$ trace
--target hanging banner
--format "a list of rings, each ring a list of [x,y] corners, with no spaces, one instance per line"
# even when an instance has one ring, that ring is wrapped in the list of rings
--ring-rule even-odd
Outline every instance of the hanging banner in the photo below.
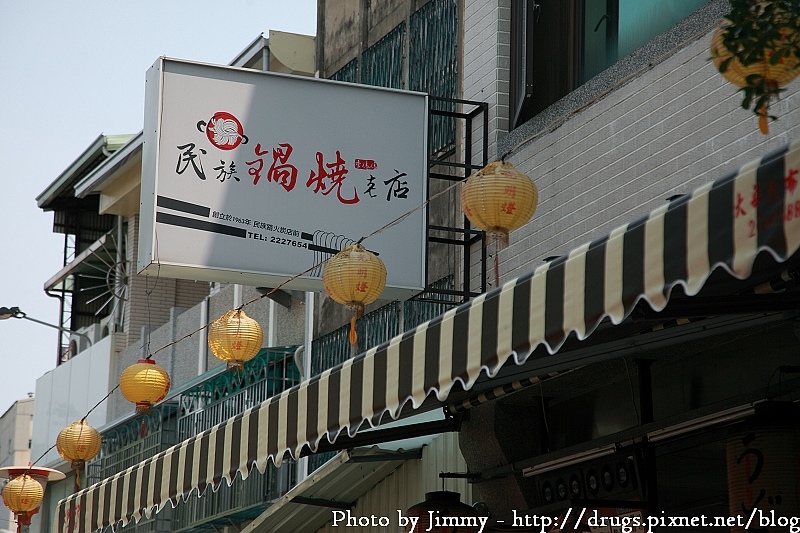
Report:
[[[362,244],[382,260],[389,271],[383,299],[405,299],[425,287],[427,163],[427,98],[425,94],[161,58],[147,72],[146,88],[138,272],[150,275],[274,287],[282,284],[287,289],[322,291],[321,265],[329,256],[365,237]]]

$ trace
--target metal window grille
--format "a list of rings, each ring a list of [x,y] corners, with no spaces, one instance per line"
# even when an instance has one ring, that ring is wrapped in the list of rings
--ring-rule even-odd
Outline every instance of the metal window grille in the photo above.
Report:
[[[404,41],[406,37],[406,28],[405,23],[401,23],[392,30],[374,45],[363,52],[361,59],[361,83],[370,85],[400,89],[404,88],[403,79],[403,57]]]

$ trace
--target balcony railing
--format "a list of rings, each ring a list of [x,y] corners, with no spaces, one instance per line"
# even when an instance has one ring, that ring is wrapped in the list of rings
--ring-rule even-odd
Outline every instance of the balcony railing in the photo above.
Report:
[[[230,487],[224,480],[215,493],[209,486],[201,498],[191,498],[179,504],[173,511],[172,531],[190,531],[194,532],[209,531],[218,531],[225,525],[235,524],[256,518],[273,502],[283,495],[296,484],[296,470],[294,461],[285,461],[280,468],[275,468],[270,464],[263,475],[257,469],[253,469],[245,481],[237,477]]]
[[[401,302],[395,301],[365,315],[357,321],[356,328],[359,341],[358,351],[362,352],[386,342],[398,334],[413,328],[444,313],[457,303],[454,295],[449,298],[453,301],[441,300],[442,295],[438,295],[439,302],[411,300]],[[352,355],[349,339],[349,324],[316,339],[312,343],[312,375],[316,375],[345,361]],[[448,276],[431,285],[431,289],[444,290],[454,290],[453,276]]]
[[[293,358],[296,347],[264,349],[239,372],[229,371],[218,374],[182,392],[180,398],[177,426],[179,439],[184,440],[228,419],[299,383],[300,375]],[[264,474],[254,469],[245,481],[237,476],[230,487],[224,481],[216,492],[207,489],[203,498],[193,498],[177,506],[173,511],[172,531],[212,531],[224,524],[236,523],[256,517],[272,502],[291,488],[295,482],[294,461],[286,461],[279,469],[269,464]]]
[[[181,393],[179,401],[178,434],[179,440],[187,439],[235,416],[298,383],[300,379],[299,371],[294,363],[293,357],[296,347],[262,349],[254,359],[245,364],[244,370],[239,372],[233,371],[222,372],[191,387]]]
[[[396,335],[413,328],[442,314],[458,303],[454,295],[436,294],[437,301],[410,300],[402,302],[392,302],[370,313],[365,314],[357,323],[357,331],[359,342],[358,351],[362,352],[389,340]],[[312,374],[316,375],[343,362],[350,357],[352,353],[349,341],[349,324],[321,337],[312,342]],[[313,472],[334,456],[336,451],[310,455],[308,459],[308,473]],[[443,291],[454,290],[454,276],[448,276],[432,284],[429,288]],[[424,299],[430,295],[423,291],[418,297]]]
[[[102,433],[102,452],[86,466],[88,483],[94,483],[111,476],[152,456],[179,442],[208,429],[226,420],[298,383],[300,376],[293,359],[295,347],[265,348],[239,372],[214,370],[195,384],[191,383],[164,402],[153,407],[148,415],[128,420]],[[245,481],[237,477],[230,487],[225,483],[215,492],[208,488],[203,498],[192,498],[173,509],[169,506],[151,518],[129,523],[122,531],[140,533],[164,533],[182,530],[203,531],[217,529],[220,525],[241,522],[257,516],[272,502],[286,492],[295,482],[295,470],[293,461],[285,461],[281,468],[269,467],[263,475],[255,469]]]
[[[97,457],[86,465],[87,484],[92,484],[98,482],[130,467],[152,456],[177,443],[176,420],[177,404],[173,402],[164,402],[153,407],[148,414],[124,422],[102,433],[102,448]],[[172,531],[170,524],[172,510],[167,508],[161,513],[154,515],[150,519],[143,518],[139,523],[131,522],[122,530],[127,532],[142,533],[159,533]]]

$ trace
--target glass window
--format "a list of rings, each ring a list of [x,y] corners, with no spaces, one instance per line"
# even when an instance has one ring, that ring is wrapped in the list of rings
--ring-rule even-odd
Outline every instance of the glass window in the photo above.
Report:
[[[568,93],[642,46],[705,4],[707,0],[523,0],[512,2],[511,47],[510,121],[512,129],[525,122]]]

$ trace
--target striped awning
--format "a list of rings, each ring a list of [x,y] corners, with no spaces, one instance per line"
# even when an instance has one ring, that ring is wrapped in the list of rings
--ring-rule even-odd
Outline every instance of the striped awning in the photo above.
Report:
[[[749,277],[757,254],[765,250],[782,263],[800,247],[800,142],[742,167],[739,172],[702,187],[653,211],[649,216],[616,229],[603,238],[580,247],[568,254],[407,332],[186,441],[59,502],[57,509],[57,531],[88,532],[147,514],[186,495],[240,475],[246,477],[254,466],[263,472],[269,460],[279,464],[288,452],[297,458],[304,446],[315,450],[323,438],[333,442],[342,432],[352,436],[365,424],[377,425],[382,419],[398,417],[404,408],[421,406],[430,394],[443,403],[454,388],[470,390],[483,371],[491,378],[510,360],[521,366],[536,347],[543,344],[554,355],[571,333],[583,340],[606,318],[619,325],[640,300],[646,300],[656,312],[666,308],[672,289],[680,284],[688,297],[697,294],[713,271],[722,267],[739,280]]]

